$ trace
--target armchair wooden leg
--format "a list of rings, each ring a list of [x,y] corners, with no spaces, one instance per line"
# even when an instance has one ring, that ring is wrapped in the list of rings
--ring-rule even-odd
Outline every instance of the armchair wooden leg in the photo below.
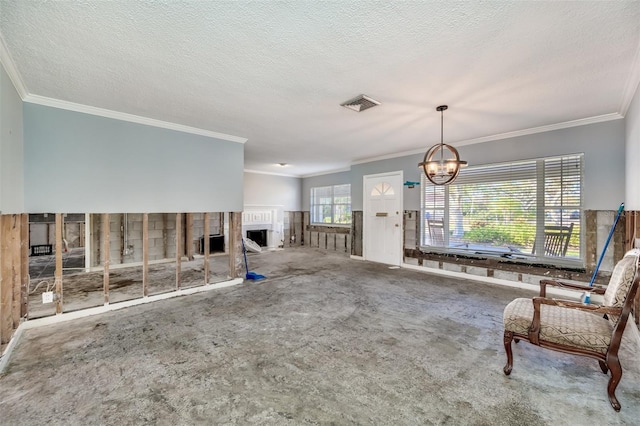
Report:
[[[603,373],[606,374],[608,373],[608,368],[605,362],[598,360],[600,367]]]
[[[620,380],[622,375],[622,368],[617,355],[608,354],[607,358],[606,363],[611,373],[611,377],[608,384],[607,390],[609,399],[611,404],[615,411],[620,411],[621,406],[615,395],[615,391]]]
[[[513,339],[513,332],[505,330],[504,335],[504,345],[507,357],[507,363],[503,369],[505,375],[510,375],[513,365],[513,357],[511,343]]]

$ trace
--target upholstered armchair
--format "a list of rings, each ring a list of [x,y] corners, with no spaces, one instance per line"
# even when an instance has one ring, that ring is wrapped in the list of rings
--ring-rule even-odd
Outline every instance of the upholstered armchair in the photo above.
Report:
[[[540,296],[532,298],[517,298],[506,306],[503,317],[504,325],[504,345],[507,357],[504,373],[509,376],[513,367],[512,341],[524,340],[541,347],[567,353],[590,357],[598,360],[602,372],[611,374],[607,389],[609,400],[614,410],[619,411],[621,406],[615,395],[615,390],[622,377],[622,368],[618,358],[618,352],[626,325],[640,280],[638,276],[638,264],[640,257],[640,250],[633,248],[616,265],[606,289],[572,284],[549,280],[540,280]],[[602,294],[604,301],[603,305],[588,304],[545,297],[547,286],[555,286],[563,288]]]

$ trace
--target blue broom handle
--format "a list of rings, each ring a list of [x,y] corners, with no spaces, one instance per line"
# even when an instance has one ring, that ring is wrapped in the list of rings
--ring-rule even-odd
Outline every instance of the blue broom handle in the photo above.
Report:
[[[624,202],[620,204],[617,214],[606,241],[602,252],[592,276],[589,284],[590,288],[594,284],[598,271],[607,249],[616,227],[622,212],[624,209]]]
[[[248,266],[246,251],[246,248],[244,243],[244,239],[242,239],[242,243],[244,259],[245,263],[246,272],[247,274],[249,273]]]

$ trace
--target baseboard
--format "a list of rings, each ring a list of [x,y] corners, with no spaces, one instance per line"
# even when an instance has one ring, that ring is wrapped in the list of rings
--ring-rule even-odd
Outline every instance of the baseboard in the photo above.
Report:
[[[23,326],[24,322],[22,322],[15,331],[9,343],[0,357],[0,376],[2,376],[8,364],[11,355],[14,348],[17,344],[23,332]]]

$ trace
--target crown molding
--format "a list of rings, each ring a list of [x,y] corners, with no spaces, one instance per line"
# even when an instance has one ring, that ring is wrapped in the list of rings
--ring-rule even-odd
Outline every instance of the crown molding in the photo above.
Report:
[[[28,93],[25,85],[9,52],[3,37],[0,34],[0,61],[4,67],[18,94],[23,101]]]
[[[623,117],[626,115],[634,97],[636,91],[640,90],[640,40],[636,50],[635,57],[631,66],[629,78],[628,78],[625,86],[619,111]]]
[[[623,115],[619,113],[612,113],[602,115],[543,126],[516,131],[492,135],[484,137],[465,140],[447,143],[453,146],[462,146],[494,141],[511,138],[552,131],[581,126],[614,120],[623,119]],[[380,156],[354,161],[350,164],[354,165],[389,159],[424,153],[427,149],[417,149],[414,150]]]
[[[347,168],[343,168],[331,170],[323,172],[321,172],[310,174],[303,175],[300,177],[304,178],[308,178],[322,176],[330,174],[345,172],[347,172],[351,171],[351,167],[345,167]]]
[[[209,137],[237,143],[245,143],[248,139],[240,137],[179,124],[159,120],[106,109],[41,96],[28,94],[23,100],[25,102],[93,115],[150,126]]]
[[[621,119],[625,117],[618,112],[564,122],[527,129],[478,138],[458,142],[451,144],[457,146],[461,146],[511,138],[552,131],[581,126],[609,121]]]
[[[280,176],[285,177],[300,178],[303,177],[298,175],[279,173],[273,172],[257,171],[259,170],[244,169],[244,172],[247,173],[257,174],[268,175]]]

